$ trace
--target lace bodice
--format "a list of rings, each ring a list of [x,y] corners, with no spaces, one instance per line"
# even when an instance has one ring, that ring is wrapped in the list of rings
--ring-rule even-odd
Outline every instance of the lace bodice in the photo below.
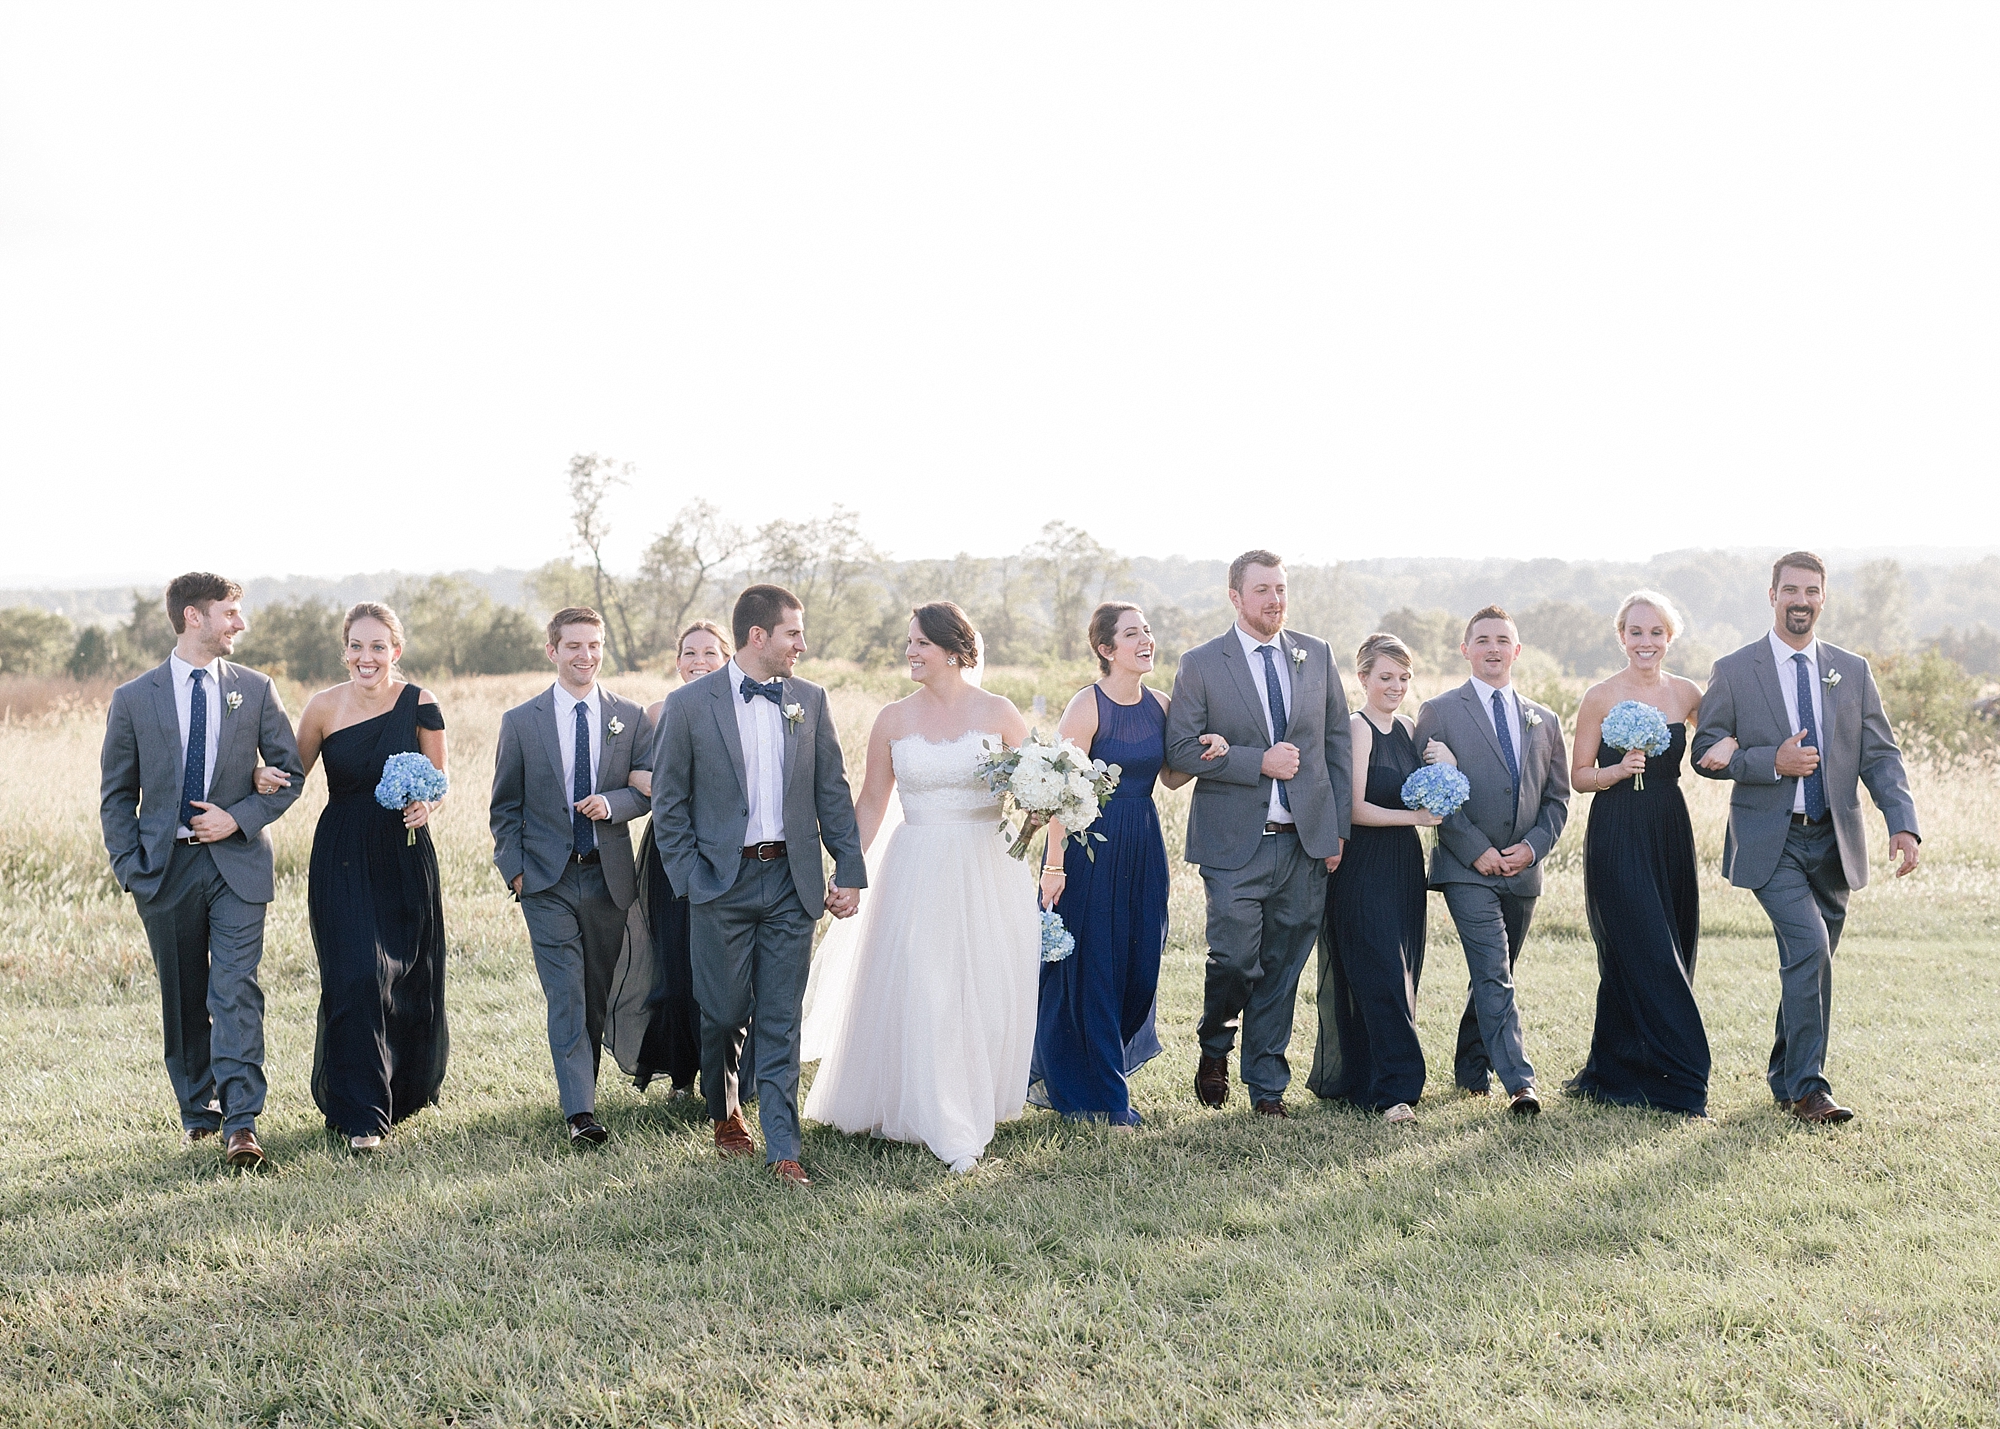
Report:
[[[968,810],[995,809],[997,817],[997,799],[978,772],[983,732],[970,730],[952,741],[936,742],[910,734],[891,742],[891,757],[905,814],[932,810]]]

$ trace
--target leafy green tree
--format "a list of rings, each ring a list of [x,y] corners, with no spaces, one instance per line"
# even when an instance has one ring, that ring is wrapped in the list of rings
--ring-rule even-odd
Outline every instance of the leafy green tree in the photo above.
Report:
[[[607,653],[618,668],[635,669],[638,661],[629,615],[617,581],[604,566],[603,544],[612,532],[605,506],[612,488],[629,484],[634,466],[592,453],[573,455],[568,474],[572,508],[573,538],[576,548],[590,557],[585,568],[592,582],[593,596],[592,605],[604,619]]]
[[[112,672],[116,659],[116,651],[112,636],[99,625],[87,625],[79,631],[68,661],[68,671],[72,678],[79,680],[93,679]]]
[[[307,597],[264,605],[250,613],[247,632],[237,645],[236,658],[244,663],[310,685],[325,686],[346,677],[339,634],[343,612],[328,600]]]
[[[1911,643],[1909,583],[1899,562],[1889,559],[1866,562],[1849,577],[1837,574],[1831,580],[1832,588],[1822,623],[1823,633],[1833,643],[1864,652],[1884,655],[1907,648]]]
[[[1562,600],[1546,600],[1518,614],[1517,621],[1523,644],[1538,648],[1553,657],[1568,675],[1595,675],[1620,663],[1611,617],[1576,603]]]
[[[1045,524],[1038,540],[1024,553],[1030,569],[1039,577],[1047,604],[1055,654],[1062,660],[1072,660],[1087,652],[1087,624],[1090,613],[1129,573],[1129,563],[1083,530],[1060,521]]]
[[[2000,634],[1983,622],[1976,622],[1961,632],[1948,626],[1933,640],[1931,647],[1947,658],[1953,660],[1971,674],[1990,677],[2000,674]]]
[[[114,642],[117,654],[116,667],[122,672],[135,672],[155,666],[167,658],[175,643],[176,637],[165,611],[163,594],[148,595],[135,589],[131,592],[132,608],[128,620],[120,629]]]
[[[669,651],[687,621],[705,613],[726,624],[729,612],[720,608],[725,595],[720,586],[721,571],[744,550],[749,540],[741,528],[730,522],[709,502],[697,499],[682,508],[667,531],[656,536],[643,555],[637,579],[630,583],[631,603],[635,611],[635,657],[646,661]]]
[[[826,516],[802,521],[774,520],[759,528],[754,541],[757,578],[783,585],[799,597],[807,613],[807,635],[816,653],[831,658],[855,658],[866,654],[879,621],[875,591],[869,582],[880,564],[880,555],[860,532],[858,514],[838,505]]]
[[[1432,608],[1420,609],[1404,606],[1385,612],[1376,623],[1377,628],[1400,638],[1428,671],[1449,671],[1456,668],[1463,629],[1462,622],[1443,609]]]
[[[1957,663],[1933,647],[1919,652],[1895,652],[1873,656],[1871,663],[1886,712],[1901,742],[1919,753],[1948,760],[1973,754],[1994,744],[1994,726],[1976,709],[1981,685]]]
[[[29,606],[17,606],[0,609],[0,674],[44,676],[63,672],[74,644],[74,633],[70,621],[63,615]]]
[[[402,667],[416,676],[509,673],[536,668],[543,660],[543,638],[526,613],[514,607],[498,605],[488,593],[460,577],[439,575],[400,584],[389,598],[405,625],[407,639]]]

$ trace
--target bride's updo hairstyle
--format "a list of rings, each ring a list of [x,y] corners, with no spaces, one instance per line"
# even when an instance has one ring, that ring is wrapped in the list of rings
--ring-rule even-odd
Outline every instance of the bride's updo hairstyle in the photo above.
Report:
[[[1682,625],[1678,611],[1667,597],[1656,591],[1642,589],[1633,592],[1626,597],[1619,608],[1614,626],[1614,633],[1621,643],[1628,615],[1635,606],[1644,605],[1653,608],[1665,627],[1670,642],[1677,637]]]
[[[979,665],[978,636],[973,626],[961,607],[950,601],[934,601],[915,607],[911,614],[927,640],[955,658],[959,667],[969,671]]]
[[[1356,650],[1356,676],[1364,681],[1368,678],[1378,658],[1388,657],[1408,670],[1414,669],[1413,656],[1406,644],[1393,634],[1382,631],[1367,636]]]
[[[400,677],[400,655],[407,643],[404,628],[396,612],[385,604],[371,601],[362,601],[351,606],[344,616],[341,629],[341,646],[344,653],[352,625],[362,618],[373,619],[387,627],[397,655],[391,662],[392,673]]]
[[[1115,647],[1119,622],[1124,613],[1139,610],[1137,605],[1127,602],[1107,602],[1099,605],[1093,613],[1088,628],[1088,638],[1092,653],[1096,656],[1102,674],[1109,674],[1112,667],[1111,659],[1102,653],[1104,647]]]

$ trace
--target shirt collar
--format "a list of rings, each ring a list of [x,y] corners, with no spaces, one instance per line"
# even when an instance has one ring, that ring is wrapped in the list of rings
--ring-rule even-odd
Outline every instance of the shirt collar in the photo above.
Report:
[[[1818,642],[1816,636],[1803,651],[1796,651],[1779,638],[1774,629],[1766,633],[1773,655],[1780,670],[1794,668],[1791,664],[1792,657],[1797,654],[1805,654],[1808,663],[1816,672],[1818,664]]]
[[[733,657],[727,663],[726,668],[728,675],[729,687],[732,693],[739,691],[742,681],[748,679],[757,684],[768,684],[774,681],[758,681],[748,675]],[[776,677],[776,682],[781,683],[785,677]]]
[[[599,686],[594,683],[587,695],[580,699],[572,694],[558,681],[553,686],[559,710],[565,713],[577,705],[581,704],[587,707],[593,715],[597,712],[599,700]]]
[[[191,670],[200,669],[212,678],[217,675],[216,667],[221,657],[212,658],[206,665],[196,666],[186,661],[176,651],[171,653],[169,658],[170,668],[176,684],[187,684]]]
[[[1518,696],[1510,678],[1509,682],[1498,689],[1474,677],[1468,677],[1468,687],[1484,703],[1490,705],[1491,695],[1496,692],[1502,695],[1508,704],[1518,703]]]

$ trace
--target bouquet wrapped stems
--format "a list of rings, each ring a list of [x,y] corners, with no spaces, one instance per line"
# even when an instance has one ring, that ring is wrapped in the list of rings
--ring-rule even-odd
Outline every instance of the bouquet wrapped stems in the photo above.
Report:
[[[1030,842],[1035,834],[1048,823],[1050,815],[1042,812],[1028,812],[1018,835],[1008,850],[1010,857],[1018,860],[1024,858]]]

